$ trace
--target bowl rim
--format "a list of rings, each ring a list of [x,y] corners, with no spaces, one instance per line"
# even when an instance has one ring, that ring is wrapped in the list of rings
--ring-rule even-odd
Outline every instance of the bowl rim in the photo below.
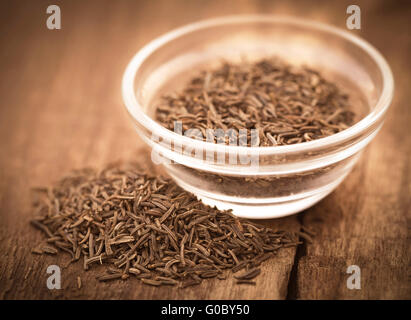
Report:
[[[136,53],[127,66],[122,79],[122,92],[123,100],[127,110],[132,117],[145,128],[166,140],[196,149],[209,150],[216,152],[234,152],[238,154],[280,155],[313,151],[326,148],[349,140],[367,130],[383,116],[389,107],[393,98],[394,82],[392,72],[387,62],[380,52],[369,43],[361,38],[342,29],[323,23],[307,19],[287,16],[263,14],[254,14],[252,15],[235,15],[225,16],[203,20],[180,27],[166,33],[156,38],[147,44]],[[345,39],[364,50],[376,63],[382,76],[382,90],[374,109],[363,118],[352,126],[342,131],[323,138],[297,144],[274,146],[254,147],[219,144],[193,139],[174,132],[166,128],[147,115],[137,100],[134,85],[135,79],[139,69],[150,55],[168,43],[189,33],[212,27],[230,24],[249,23],[255,22],[284,23],[330,33],[334,35]]]

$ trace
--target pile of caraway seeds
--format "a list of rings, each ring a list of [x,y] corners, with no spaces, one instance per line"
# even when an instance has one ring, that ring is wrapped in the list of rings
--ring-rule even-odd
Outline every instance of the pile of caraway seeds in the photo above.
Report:
[[[276,231],[244,219],[237,218],[228,211],[222,211],[205,205],[194,196],[178,187],[171,179],[151,176],[132,166],[108,166],[99,173],[90,169],[73,172],[52,187],[37,190],[40,194],[35,203],[36,216],[31,222],[33,226],[41,230],[46,237],[45,243],[33,249],[33,253],[42,254],[58,254],[66,251],[71,257],[71,262],[82,261],[85,270],[93,270],[93,265],[102,264],[106,271],[102,274],[96,274],[97,279],[104,281],[134,277],[148,285],[157,286],[169,285],[183,288],[200,284],[204,279],[211,278],[226,279],[228,270],[233,272],[238,284],[255,284],[253,279],[260,274],[260,263],[274,256],[279,249],[296,246],[300,236],[310,239],[310,233],[293,234],[283,231]]]

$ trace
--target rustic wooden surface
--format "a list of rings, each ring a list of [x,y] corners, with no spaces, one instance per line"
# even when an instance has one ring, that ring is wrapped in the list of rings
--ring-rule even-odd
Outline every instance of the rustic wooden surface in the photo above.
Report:
[[[1,1],[0,8],[0,102],[0,299],[254,299],[374,299],[411,299],[410,265],[411,147],[410,123],[411,41],[409,29],[410,7],[405,1],[368,1],[359,3],[362,11],[362,29],[355,32],[375,45],[387,58],[393,70],[396,82],[395,98],[384,127],[365,153],[360,163],[338,189],[314,207],[298,215],[278,220],[264,222],[274,227],[297,231],[302,224],[318,231],[314,243],[281,251],[278,257],[266,263],[255,287],[234,286],[234,281],[207,280],[199,287],[180,290],[173,288],[153,288],[142,285],[136,280],[99,283],[90,272],[84,273],[78,264],[62,270],[62,289],[51,291],[46,288],[47,266],[54,264],[63,266],[68,258],[30,255],[31,249],[43,236],[29,226],[30,210],[30,187],[51,183],[72,169],[88,166],[100,167],[115,160],[132,160],[142,156],[142,143],[138,140],[123,108],[120,92],[121,77],[128,60],[145,43],[168,30],[196,20],[219,15],[239,13],[276,13],[303,16],[345,28],[347,1],[295,1],[188,1],[51,1],[62,8],[62,30],[52,32],[45,27],[46,11],[49,1]],[[361,266],[361,290],[348,290],[346,268],[353,264]],[[81,275],[83,286],[80,290],[76,288],[76,276]]]

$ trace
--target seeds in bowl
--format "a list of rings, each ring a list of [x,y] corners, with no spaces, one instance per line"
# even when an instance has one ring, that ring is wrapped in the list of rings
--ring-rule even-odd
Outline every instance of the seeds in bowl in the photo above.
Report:
[[[269,58],[253,62],[244,62],[240,64],[223,63],[219,68],[201,71],[198,75],[194,77],[179,91],[162,96],[156,108],[155,115],[156,120],[171,131],[176,131],[175,122],[181,122],[183,132],[192,129],[199,129],[204,139],[210,142],[207,130],[216,130],[221,129],[225,131],[233,129],[237,132],[242,129],[247,129],[248,144],[251,144],[250,130],[258,130],[258,138],[253,146],[271,146],[295,144],[322,138],[339,132],[354,124],[355,114],[349,103],[349,96],[342,92],[335,83],[326,80],[319,71],[306,67],[291,66],[277,58]],[[214,142],[221,142],[214,138]]]

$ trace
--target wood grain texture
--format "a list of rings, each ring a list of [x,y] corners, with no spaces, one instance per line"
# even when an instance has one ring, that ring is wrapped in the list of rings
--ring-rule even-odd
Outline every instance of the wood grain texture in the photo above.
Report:
[[[275,228],[298,231],[302,224],[317,231],[315,242],[284,250],[275,258],[265,263],[256,286],[235,286],[233,279],[205,281],[200,287],[178,290],[171,288],[153,288],[142,285],[136,280],[99,283],[91,272],[83,273],[81,265],[72,265],[62,270],[62,290],[51,291],[46,288],[46,269],[50,264],[64,265],[68,257],[38,256],[30,254],[31,248],[42,239],[42,235],[30,227],[30,187],[50,184],[72,169],[90,166],[100,167],[112,161],[144,159],[147,151],[136,135],[122,106],[120,87],[122,73],[131,56],[148,41],[175,27],[204,18],[228,14],[256,12],[298,15],[345,27],[345,11],[350,2],[286,1],[75,1],[52,1],[62,8],[62,30],[49,31],[45,26],[47,1],[2,1],[0,5],[0,104],[0,299],[290,299],[411,298],[410,270],[411,146],[409,100],[411,38],[409,34],[408,20],[411,12],[408,2],[374,1],[361,1],[363,29],[355,32],[371,42],[385,55],[393,69],[396,82],[395,98],[383,129],[366,151],[361,161],[341,186],[328,197],[312,208],[298,215],[265,223]],[[362,273],[362,290],[348,290],[346,268],[352,264],[360,265]],[[76,277],[82,277],[83,287],[77,290]]]

